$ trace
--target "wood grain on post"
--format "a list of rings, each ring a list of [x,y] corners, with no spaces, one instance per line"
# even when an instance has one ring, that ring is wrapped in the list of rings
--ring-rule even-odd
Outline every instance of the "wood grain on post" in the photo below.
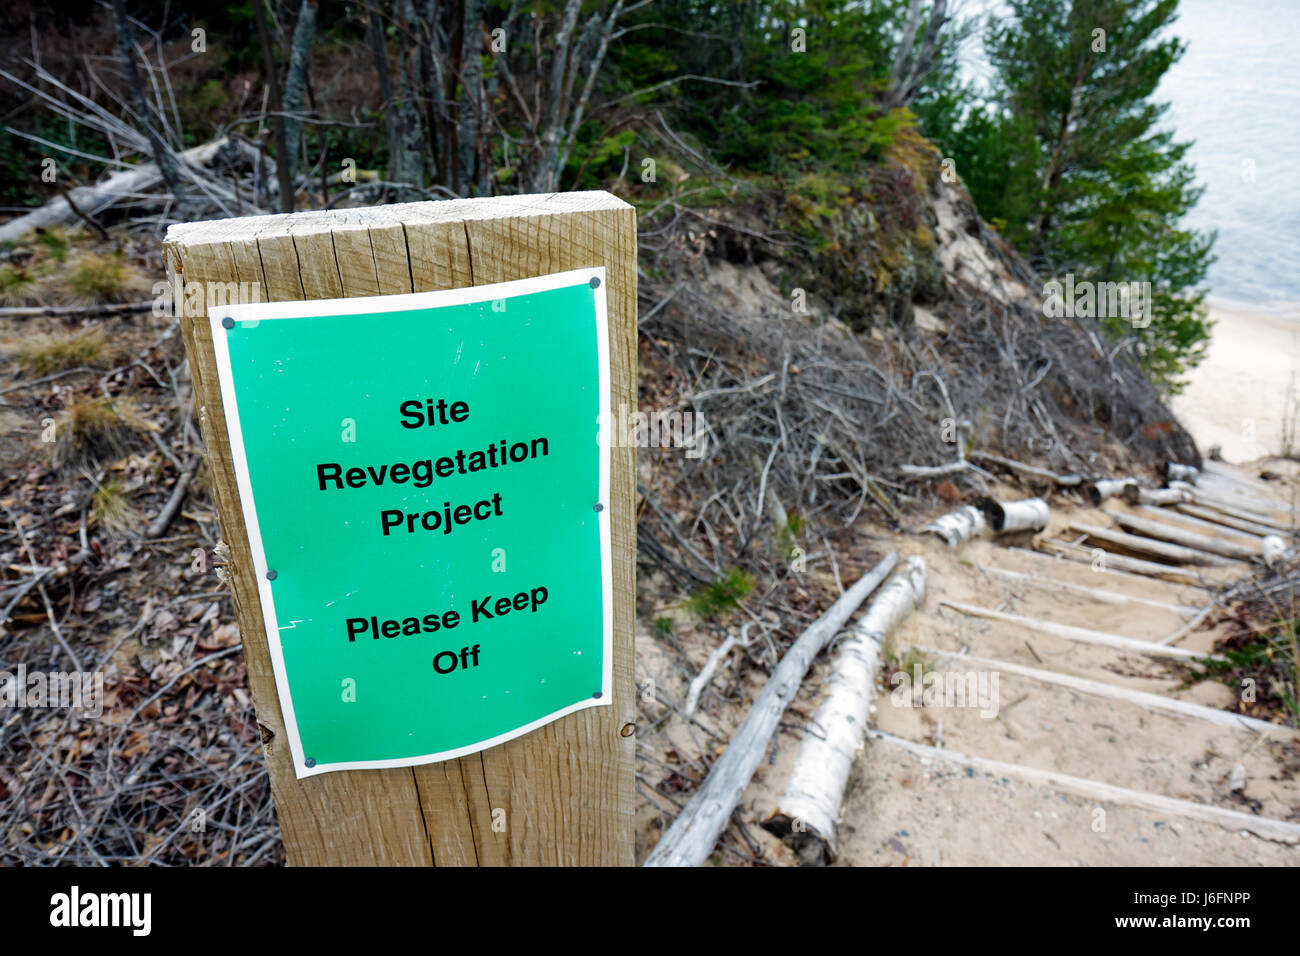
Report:
[[[626,446],[611,449],[611,526],[614,640],[612,706],[581,709],[520,738],[467,757],[413,768],[334,772],[297,780],[289,752],[227,435],[205,303],[180,317],[207,454],[209,477],[231,559],[227,567],[287,858],[294,865],[632,865],[634,735],[622,736],[635,720],[633,670],[635,449]],[[164,246],[172,284],[255,283],[262,301],[287,301],[432,291],[512,280],[589,267],[606,268],[612,410],[636,407],[636,222],[634,208],[606,192],[586,192],[421,203],[181,224],[170,229]]]

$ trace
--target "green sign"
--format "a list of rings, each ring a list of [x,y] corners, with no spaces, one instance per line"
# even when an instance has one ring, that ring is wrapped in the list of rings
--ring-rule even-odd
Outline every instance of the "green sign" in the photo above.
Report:
[[[612,619],[609,507],[609,389],[604,270],[596,268],[474,288],[379,297],[225,306],[209,313],[225,414],[283,715],[298,777],[336,770],[409,766],[454,758],[502,743],[579,709],[611,703]]]

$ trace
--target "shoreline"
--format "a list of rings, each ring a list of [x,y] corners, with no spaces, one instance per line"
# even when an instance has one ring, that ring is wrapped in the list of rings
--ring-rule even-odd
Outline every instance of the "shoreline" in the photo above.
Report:
[[[1290,431],[1290,446],[1300,445],[1300,431],[1295,424],[1300,408],[1300,302],[1247,303],[1210,296],[1205,300],[1213,325],[1206,359],[1186,376],[1187,387],[1169,403],[1172,411],[1193,437],[1204,456],[1217,444],[1225,461],[1240,463],[1282,453],[1287,443],[1285,431]]]

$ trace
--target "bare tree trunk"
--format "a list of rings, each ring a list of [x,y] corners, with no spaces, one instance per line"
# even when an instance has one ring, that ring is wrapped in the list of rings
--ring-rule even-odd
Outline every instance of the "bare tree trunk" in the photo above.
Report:
[[[303,0],[293,34],[284,95],[285,127],[286,148],[280,163],[289,166],[289,179],[292,183],[302,152],[302,122],[298,115],[302,112],[305,100],[308,53],[315,34],[317,7],[317,0]]]
[[[423,47],[418,41],[418,20],[413,0],[395,0],[395,11],[401,30],[401,77],[402,97],[400,108],[402,131],[403,164],[408,180],[417,186],[423,186],[425,179],[425,163],[422,145],[425,139],[421,112],[418,105],[418,96],[424,51]]]
[[[924,81],[936,68],[941,50],[940,36],[943,26],[947,21],[947,0],[935,0],[919,48],[914,50],[915,36],[919,23],[921,8],[920,0],[912,0],[909,10],[908,19],[892,70],[892,88],[888,102],[892,106],[908,105],[916,98]]]
[[[458,127],[458,192],[465,196],[477,192],[482,154],[482,73],[481,54],[483,18],[486,4],[484,0],[466,0],[464,7],[460,63],[460,113]]]
[[[396,107],[394,90],[385,47],[380,11],[376,5],[368,4],[366,9],[368,38],[379,83],[389,152],[388,182],[404,182],[403,156],[400,117]]]
[[[262,0],[254,0],[253,10],[269,97],[269,106],[272,116],[272,126],[279,155],[277,166],[281,211],[288,213],[294,211],[294,198],[290,166],[292,157],[288,149],[282,98],[277,67],[274,61]]]
[[[135,110],[151,147],[158,170],[175,199],[179,209],[184,210],[187,204],[185,191],[178,162],[164,142],[152,123],[135,63],[132,32],[125,8],[124,0],[112,0],[119,52]]]

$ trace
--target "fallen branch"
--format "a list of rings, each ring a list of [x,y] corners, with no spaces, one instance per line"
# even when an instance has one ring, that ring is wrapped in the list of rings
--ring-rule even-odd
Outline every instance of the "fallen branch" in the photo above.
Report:
[[[745,721],[711,769],[706,780],[646,859],[644,866],[699,866],[708,858],[763,756],[782,716],[816,655],[828,644],[849,617],[897,565],[897,552],[891,552],[832,605],[830,609],[802,634],[776,667],[769,681],[755,701]]]
[[[1024,464],[1007,458],[986,452],[972,451],[968,457],[972,459],[994,464],[1016,472],[1045,480],[1061,487],[1076,487],[1083,483],[1083,477],[1077,474],[1059,475],[1048,470]]]
[[[83,317],[107,315],[130,314],[151,311],[155,304],[154,300],[125,303],[96,303],[87,305],[57,306],[0,307],[0,318],[55,317]]]
[[[172,493],[163,509],[147,529],[144,535],[145,540],[159,537],[166,529],[173,519],[184,499],[189,486],[201,461],[201,456],[193,455],[178,479]]]
[[[854,628],[851,636],[840,644],[828,680],[826,696],[809,725],[795,761],[787,787],[776,812],[762,826],[796,846],[803,860],[813,856],[821,863],[831,863],[837,854],[836,825],[850,771],[857,751],[861,748],[874,693],[881,650],[890,631],[924,600],[927,569],[923,558],[913,556],[880,592]]]
[[[1226,661],[1223,656],[1211,653],[1202,653],[1080,627],[1008,613],[965,603],[942,600],[940,604],[967,615],[1011,624],[1052,636],[1081,643],[1103,646],[1153,657],[1167,657],[1188,661],[1205,660]]]

